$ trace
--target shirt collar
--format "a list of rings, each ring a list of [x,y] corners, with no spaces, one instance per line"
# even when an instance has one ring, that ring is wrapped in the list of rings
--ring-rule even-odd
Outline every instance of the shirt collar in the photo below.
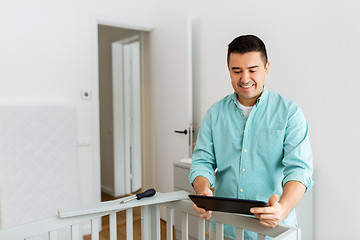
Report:
[[[263,90],[260,96],[257,100],[256,104],[254,105],[258,105],[264,102],[266,102],[266,101],[268,98],[269,92],[265,86],[264,85]]]
[[[264,86],[263,90],[260,96],[257,100],[255,106],[257,106],[263,102],[265,102],[267,100],[269,93],[269,92],[265,86]],[[236,92],[234,92],[231,97],[231,98],[236,105],[237,105],[237,96]]]

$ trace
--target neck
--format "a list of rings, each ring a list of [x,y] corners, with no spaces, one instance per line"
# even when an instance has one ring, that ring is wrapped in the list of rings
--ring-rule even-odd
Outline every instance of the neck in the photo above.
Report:
[[[243,99],[238,97],[240,96],[237,96],[238,101],[244,106],[249,107],[254,106],[258,98],[259,97],[257,97],[253,99]]]

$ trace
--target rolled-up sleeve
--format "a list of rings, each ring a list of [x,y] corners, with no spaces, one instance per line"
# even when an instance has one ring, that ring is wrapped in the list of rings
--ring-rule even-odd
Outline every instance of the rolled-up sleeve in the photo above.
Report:
[[[214,148],[212,135],[211,120],[211,109],[209,109],[206,115],[201,124],[196,144],[192,158],[192,163],[189,176],[189,180],[191,185],[192,185],[196,177],[201,176],[205,177],[209,180],[212,189],[215,185],[214,169],[216,168],[216,164],[214,152]]]
[[[308,125],[306,121],[305,117],[302,111],[299,107],[295,105],[289,112],[288,123],[286,127],[286,131],[284,139],[284,156],[282,162],[284,166],[284,178],[282,182],[283,187],[288,181],[296,181],[301,182],[305,186],[307,191],[312,187],[313,183],[312,177],[313,169],[313,161],[311,148],[309,138],[309,134]]]

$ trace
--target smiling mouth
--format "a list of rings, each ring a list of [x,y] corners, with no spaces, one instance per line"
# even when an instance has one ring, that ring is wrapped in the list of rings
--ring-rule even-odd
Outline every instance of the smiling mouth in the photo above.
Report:
[[[254,84],[250,84],[252,85],[240,85],[241,88],[247,89],[251,88]]]

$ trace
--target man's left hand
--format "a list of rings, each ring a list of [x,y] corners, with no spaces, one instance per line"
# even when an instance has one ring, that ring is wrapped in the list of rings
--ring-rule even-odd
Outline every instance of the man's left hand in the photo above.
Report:
[[[261,225],[262,225],[269,228],[274,228],[284,220],[288,214],[288,212],[286,208],[281,205],[278,201],[279,200],[279,196],[277,194],[273,194],[268,201],[268,207],[251,208],[250,210],[253,215],[259,219]]]
[[[268,201],[268,207],[253,208],[249,210],[260,220],[260,224],[266,227],[270,228],[274,228],[283,221],[297,204],[303,196],[306,189],[305,185],[300,182],[296,181],[288,181],[285,185],[280,201],[278,203],[279,197],[276,193],[270,197]]]

